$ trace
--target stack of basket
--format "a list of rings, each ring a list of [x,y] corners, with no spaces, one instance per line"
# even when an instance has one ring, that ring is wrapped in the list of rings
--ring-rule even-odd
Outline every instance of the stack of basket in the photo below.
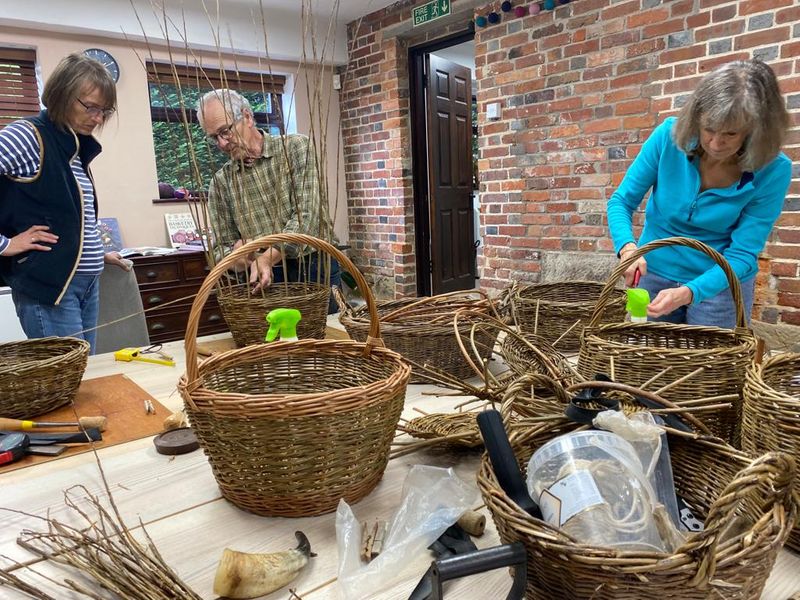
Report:
[[[278,234],[250,242],[227,257],[208,275],[191,308],[186,336],[186,356],[195,356],[197,327],[203,306],[218,279],[236,259],[260,248],[283,242],[307,244],[333,256],[353,275],[366,298],[370,324],[366,342],[312,339],[253,345],[220,353],[200,362],[187,361],[187,371],[178,384],[189,418],[224,496],[239,507],[261,515],[295,517],[321,514],[335,510],[340,498],[352,504],[365,496],[377,485],[387,464],[391,443],[402,409],[411,368],[399,354],[383,347],[375,302],[363,277],[345,255],[326,242],[302,235]]]
[[[65,337],[48,337],[0,344],[0,414],[4,417],[22,419],[38,416],[72,402],[76,394],[86,368],[90,347],[89,343],[80,339]]]
[[[457,292],[418,299],[408,298],[379,302],[377,307],[382,332],[386,346],[399,353],[417,365],[436,368],[456,378],[463,379],[476,375],[470,365],[463,357],[458,341],[458,335],[469,338],[472,325],[483,318],[497,314],[492,301],[484,292],[477,291]],[[352,339],[362,341],[367,339],[369,327],[369,315],[366,306],[351,308],[337,291],[333,290],[341,308],[340,321]],[[475,342],[483,359],[491,357],[498,333],[480,332]],[[418,383],[429,381],[415,369],[412,373],[412,382]],[[457,313],[461,314],[456,328],[453,321]]]

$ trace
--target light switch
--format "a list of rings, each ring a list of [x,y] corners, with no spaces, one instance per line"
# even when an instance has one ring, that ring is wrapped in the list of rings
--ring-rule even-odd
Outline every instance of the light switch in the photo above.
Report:
[[[501,102],[491,102],[486,105],[486,115],[487,119],[492,120],[497,120],[501,118]]]

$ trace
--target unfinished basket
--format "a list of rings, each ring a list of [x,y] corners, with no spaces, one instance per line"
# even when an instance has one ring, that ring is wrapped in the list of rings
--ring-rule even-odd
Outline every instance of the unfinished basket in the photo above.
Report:
[[[527,575],[526,598],[530,600],[640,600],[649,598],[758,600],[780,549],[797,514],[791,491],[795,468],[792,457],[784,453],[769,453],[755,461],[716,438],[670,434],[669,445],[677,493],[691,505],[696,516],[705,518],[705,530],[691,538],[674,553],[621,551],[579,544],[560,530],[522,511],[499,486],[487,457],[483,457],[477,481],[503,543],[522,542],[527,551]],[[535,450],[554,437],[578,429],[577,424],[561,420],[553,423],[511,433],[511,444],[524,475],[528,461]],[[725,536],[734,520],[745,528]]]
[[[250,284],[218,285],[216,292],[217,301],[237,345],[241,347],[252,344],[264,343],[268,325],[264,317],[274,308],[297,308],[303,317],[297,326],[297,334],[300,339],[310,338],[323,339],[325,334],[330,293],[330,286],[315,282],[301,283],[288,283],[282,282],[273,284],[257,292],[252,292]]]
[[[746,322],[739,281],[722,255],[701,242],[687,238],[668,238],[652,242],[636,250],[614,270],[597,302],[594,313],[583,333],[578,365],[578,370],[585,379],[592,379],[596,373],[608,374],[612,379],[637,387],[649,387],[657,379],[660,395],[680,405],[684,402],[701,403],[704,397],[710,405],[717,403],[721,396],[733,403],[733,407],[703,418],[714,434],[729,441],[735,441],[741,409],[740,397],[746,368],[755,356],[755,340]],[[614,285],[628,267],[640,257],[653,250],[673,245],[683,245],[707,254],[721,267],[728,280],[737,309],[737,327],[733,330],[719,328],[658,322],[602,324],[601,319],[606,305],[615,293]]]
[[[10,418],[23,419],[39,416],[73,401],[85,371],[90,349],[89,343],[81,339],[66,337],[47,337],[0,344],[0,415]]]
[[[521,332],[535,334],[543,338],[562,353],[577,352],[580,346],[580,333],[589,321],[598,298],[604,287],[602,283],[589,281],[565,281],[559,282],[521,285],[516,282],[507,292],[511,311]],[[600,322],[616,323],[623,320],[625,315],[626,296],[624,290],[613,290],[605,309]]]
[[[494,313],[492,302],[482,291],[457,292],[422,298],[408,298],[377,302],[377,307],[383,338],[386,346],[399,353],[415,364],[437,368],[457,378],[465,379],[474,376],[471,366],[462,358],[453,324],[454,315],[458,310],[469,308],[473,316],[462,320],[458,327],[460,332],[468,332],[473,321]],[[366,305],[352,309],[337,290],[333,291],[341,309],[339,319],[352,339],[362,341],[366,339],[369,327],[369,317]],[[497,336],[481,335],[479,342],[485,359],[490,357]],[[411,383],[424,383],[429,380],[413,369]]]
[[[336,258],[355,278],[367,301],[371,325],[366,342],[314,339],[253,345],[216,354],[198,363],[187,361],[187,371],[178,384],[188,415],[224,497],[242,509],[266,516],[298,517],[322,514],[335,510],[340,498],[354,504],[369,493],[381,478],[388,461],[389,450],[403,405],[410,368],[400,355],[382,346],[376,306],[365,280],[348,258],[327,242],[303,235],[278,233],[253,241],[232,253],[211,271],[198,293],[190,312],[185,343],[187,356],[195,356],[197,330],[201,311],[209,294],[230,264],[248,253],[279,242],[307,244]]]
[[[523,375],[531,373],[543,373],[555,378],[572,381],[575,377],[574,371],[567,359],[542,337],[534,334],[526,333],[507,333],[502,342],[500,352],[509,368],[518,375]]]
[[[768,451],[782,451],[791,454],[796,461],[800,461],[800,353],[786,353],[767,359],[761,364],[753,364],[747,371],[744,387],[742,438],[742,448],[753,456]],[[796,527],[787,540],[787,546],[800,553],[800,527]],[[800,495],[800,477],[795,482],[795,491]]]

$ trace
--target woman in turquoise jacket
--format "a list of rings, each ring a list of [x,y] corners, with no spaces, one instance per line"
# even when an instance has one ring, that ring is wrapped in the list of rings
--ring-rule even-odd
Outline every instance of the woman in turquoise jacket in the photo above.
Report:
[[[742,285],[746,315],[751,313],[758,255],[782,209],[791,178],[791,160],[780,150],[790,122],[773,70],[760,60],[729,62],[703,78],[677,118],[669,118],[653,131],[607,204],[609,228],[618,256],[622,259],[647,242],[677,235],[697,239],[716,249],[726,258]],[[704,254],[685,247],[673,246],[650,252],[625,271],[626,284],[632,285],[637,267],[642,275],[639,286],[649,290],[651,299],[647,314],[653,320],[733,328],[735,324],[735,309],[726,278],[720,268]],[[633,235],[632,216],[650,189],[643,230],[638,240]]]

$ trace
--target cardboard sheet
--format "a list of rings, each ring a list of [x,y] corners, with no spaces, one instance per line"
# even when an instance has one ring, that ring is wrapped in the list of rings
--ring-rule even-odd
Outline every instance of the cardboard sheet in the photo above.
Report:
[[[163,431],[163,420],[172,413],[148,393],[124,375],[118,374],[83,381],[80,386],[73,406],[68,405],[40,416],[33,420],[44,422],[77,422],[77,417],[102,416],[107,417],[106,430],[102,432],[103,440],[95,443],[95,447],[100,448],[154,435]],[[20,460],[0,468],[1,473],[91,450],[91,443],[69,445],[66,451],[56,457],[37,456],[27,455]],[[46,433],[60,431],[77,431],[77,428],[47,428],[32,431]],[[146,414],[144,404],[144,400],[150,400],[155,410],[155,414]]]

